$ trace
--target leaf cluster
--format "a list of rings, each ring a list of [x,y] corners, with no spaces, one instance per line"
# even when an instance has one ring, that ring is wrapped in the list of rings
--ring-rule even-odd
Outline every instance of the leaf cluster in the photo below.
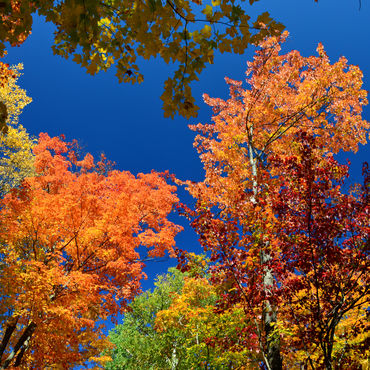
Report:
[[[141,83],[144,77],[138,63],[142,59],[148,59],[158,57],[175,66],[175,73],[166,80],[162,96],[164,115],[173,117],[176,112],[185,117],[194,117],[198,109],[191,91],[191,82],[198,80],[199,75],[206,66],[213,63],[215,52],[232,52],[242,54],[248,45],[260,41],[267,35],[273,35],[281,32],[283,26],[272,19],[267,12],[261,14],[253,23],[245,10],[245,1],[218,0],[211,3],[194,0],[150,0],[140,1],[118,0],[67,0],[63,2],[40,0],[30,2],[26,1],[4,0],[0,9],[0,53],[5,50],[5,41],[13,45],[20,45],[32,31],[32,15],[37,13],[56,26],[53,49],[54,53],[67,58],[72,55],[74,61],[84,67],[88,73],[92,75],[115,66],[117,78],[121,82]]]

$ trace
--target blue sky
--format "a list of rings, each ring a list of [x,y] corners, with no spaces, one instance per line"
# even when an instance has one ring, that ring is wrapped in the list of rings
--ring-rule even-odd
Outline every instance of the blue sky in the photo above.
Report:
[[[39,132],[47,132],[51,135],[65,134],[68,140],[77,138],[87,151],[96,154],[104,152],[109,159],[116,162],[118,169],[128,170],[133,173],[168,170],[180,179],[202,180],[202,167],[193,145],[194,133],[189,130],[187,124],[210,121],[211,111],[202,101],[202,94],[206,91],[210,96],[226,98],[229,94],[223,76],[243,80],[247,60],[252,58],[253,48],[248,49],[245,55],[217,54],[214,65],[208,67],[201,76],[199,82],[193,84],[193,92],[200,109],[199,117],[188,121],[178,116],[173,120],[163,118],[160,96],[170,68],[157,58],[140,64],[146,80],[140,85],[119,84],[113,71],[91,76],[73,62],[53,55],[51,51],[53,26],[36,17],[34,21],[33,33],[21,47],[9,49],[5,61],[11,64],[24,62],[24,75],[20,80],[20,86],[26,89],[33,100],[21,117],[21,122],[31,134],[37,136]],[[297,49],[305,56],[314,54],[318,42],[322,42],[332,62],[344,54],[351,64],[359,65],[364,73],[365,89],[370,90],[370,41],[369,34],[370,4],[363,0],[360,8],[359,0],[321,0],[317,3],[312,0],[261,0],[251,7],[245,2],[251,14],[259,14],[266,10],[276,19],[285,25],[290,35],[284,51]],[[357,155],[346,153],[341,159],[349,158],[353,162],[352,174],[354,179],[361,182],[361,163],[369,157],[369,147],[361,147]],[[151,287],[155,275],[166,271],[169,266],[177,264],[175,260],[151,263],[145,268],[150,278],[142,284],[145,289]],[[188,227],[178,236],[177,243],[180,248],[200,252],[196,235]],[[364,118],[370,120],[370,109],[365,107]],[[185,227],[187,221],[181,220]]]

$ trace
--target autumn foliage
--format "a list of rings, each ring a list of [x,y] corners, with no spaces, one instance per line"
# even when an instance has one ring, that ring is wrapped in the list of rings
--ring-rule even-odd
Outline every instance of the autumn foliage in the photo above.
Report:
[[[166,182],[167,174],[156,173],[133,175],[129,172],[114,170],[103,155],[97,162],[90,153],[82,157],[77,143],[40,133],[37,146],[18,123],[18,116],[30,99],[16,83],[21,66],[12,68],[0,63],[1,152],[0,169],[0,368],[68,368],[94,362],[111,366],[183,369],[277,369],[288,368],[359,369],[368,367],[369,349],[369,171],[367,163],[363,167],[364,183],[347,187],[349,166],[340,164],[334,156],[342,151],[355,151],[366,142],[370,124],[362,118],[362,110],[367,101],[367,93],[362,87],[362,72],[343,57],[333,64],[319,43],[316,56],[304,57],[297,51],[281,54],[281,45],[289,35],[265,38],[247,67],[245,84],[226,78],[231,97],[225,100],[204,95],[204,100],[213,110],[212,122],[189,126],[197,133],[195,144],[204,167],[205,179],[200,182],[174,180],[185,187],[195,200],[194,207],[179,205],[180,212],[189,219],[206,254],[199,256],[177,250],[179,266],[186,274],[174,270],[158,279],[154,292],[139,296],[144,263],[142,257],[174,256],[175,236],[182,229],[167,218],[178,200],[175,187]],[[24,25],[37,7],[58,25],[55,51],[65,56],[71,55],[92,74],[108,68],[118,59],[118,79],[139,82],[142,78],[135,63],[136,53],[130,45],[135,44],[137,54],[148,58],[159,53],[164,60],[180,63],[180,70],[166,84],[163,101],[168,115],[178,111],[188,117],[196,112],[188,85],[204,67],[206,57],[212,61],[215,37],[221,51],[243,51],[241,43],[253,41],[246,29],[230,40],[205,26],[200,31],[188,32],[188,23],[196,22],[189,4],[203,5],[196,1],[185,1],[182,13],[171,1],[127,2],[123,0],[117,3],[123,10],[121,19],[111,3],[88,3],[92,18],[85,20],[81,4],[75,2],[56,4],[57,11],[49,13],[51,2],[7,2],[0,10],[0,41],[27,35],[32,24]],[[225,16],[240,25],[247,16],[226,0],[201,8],[208,22],[217,22]],[[126,312],[125,323],[110,334],[116,349],[103,334],[104,322],[110,317]],[[141,26],[133,36],[126,27],[149,23],[158,37],[148,41],[148,28]],[[280,31],[266,15],[270,27],[260,26],[255,42],[269,29]],[[10,13],[29,12],[29,18],[11,20]],[[167,45],[162,42],[173,31],[172,41]],[[157,15],[162,21],[149,21]],[[187,60],[193,50],[193,60]]]
[[[114,68],[119,82],[141,83],[144,77],[141,67],[141,59],[160,58],[167,64],[173,64],[177,70],[165,81],[162,95],[164,115],[174,117],[175,112],[188,118],[197,115],[198,108],[191,90],[191,83],[198,80],[200,74],[206,66],[213,63],[216,51],[242,54],[249,44],[256,43],[268,35],[274,35],[280,33],[284,27],[270,17],[269,12],[264,12],[253,19],[247,13],[247,1],[218,0],[210,2],[203,2],[199,0],[165,1],[151,0],[139,1],[125,0],[105,1],[87,1],[77,0],[60,2],[41,0],[34,1],[18,0],[1,0],[0,5],[0,57],[5,49],[5,42],[9,42],[12,46],[22,44],[31,32],[35,12],[55,25],[53,52],[66,58],[70,57],[91,75]],[[249,0],[249,5],[253,4],[256,0]]]
[[[332,65],[321,44],[317,47],[318,56],[302,57],[297,50],[280,55],[281,43],[288,37],[286,33],[279,37],[267,38],[256,53],[253,61],[248,63],[246,87],[240,81],[226,80],[230,87],[230,99],[226,100],[204,96],[205,102],[214,109],[213,123],[190,126],[198,133],[195,141],[205,172],[205,180],[199,183],[185,182],[190,193],[198,201],[194,210],[184,207],[184,213],[189,217],[203,247],[210,253],[213,264],[210,269],[213,283],[224,288],[216,311],[222,312],[236,305],[242,305],[248,322],[253,325],[247,335],[255,335],[258,343],[255,353],[268,369],[281,369],[283,360],[295,366],[307,366],[315,355],[316,362],[330,370],[339,357],[343,363],[347,350],[357,334],[349,329],[356,311],[363,321],[368,300],[364,272],[368,266],[365,260],[368,255],[368,230],[364,221],[368,218],[364,190],[347,198],[335,183],[342,184],[346,171],[332,159],[332,154],[344,150],[357,150],[359,143],[365,143],[369,123],[361,118],[362,106],[367,103],[366,92],[362,88],[362,74],[358,67],[349,65],[344,57]],[[245,358],[245,366],[253,366],[253,355]],[[339,327],[348,327],[339,341]],[[296,326],[292,335],[283,332],[293,328],[292,323]]]
[[[286,366],[312,366],[324,368],[359,368],[366,363],[366,354],[369,339],[367,313],[370,298],[369,291],[370,281],[368,273],[370,267],[368,258],[370,229],[369,222],[369,175],[367,163],[364,167],[364,185],[353,187],[348,195],[343,189],[345,181],[348,176],[348,166],[340,165],[330,156],[322,158],[320,149],[312,138],[301,133],[300,142],[300,155],[283,159],[275,157],[271,159],[271,165],[279,168],[281,186],[272,197],[273,210],[276,217],[274,225],[270,231],[274,244],[273,259],[272,263],[277,281],[276,293],[279,304],[279,317],[276,333],[282,332],[282,348]]]
[[[144,276],[138,248],[146,248],[150,256],[163,256],[165,252],[171,253],[175,236],[180,228],[166,219],[176,199],[173,186],[167,185],[163,177],[156,173],[133,175],[129,172],[110,170],[104,158],[96,163],[90,153],[79,161],[73,146],[59,138],[51,138],[46,134],[40,134],[38,145],[34,148],[36,176],[26,178],[21,186],[5,196],[1,203],[0,220],[0,250],[1,258],[0,271],[0,316],[2,340],[0,350],[2,368],[20,365],[27,368],[42,368],[49,366],[67,368],[94,359],[105,343],[97,322],[121,311],[140,290],[140,279]]]
[[[30,176],[34,174],[34,156],[32,152],[35,143],[35,139],[27,133],[25,129],[19,122],[19,117],[23,110],[33,99],[27,96],[26,91],[18,86],[18,79],[24,66],[20,64],[11,67],[0,64],[0,109],[3,121],[2,122],[3,126],[0,126],[0,197],[2,197],[13,188],[19,185],[25,177]]]

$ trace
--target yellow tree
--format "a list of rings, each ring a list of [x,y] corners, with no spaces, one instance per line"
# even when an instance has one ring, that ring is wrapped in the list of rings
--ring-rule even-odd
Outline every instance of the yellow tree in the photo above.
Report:
[[[34,170],[33,165],[34,157],[32,153],[32,149],[36,141],[31,138],[22,125],[19,124],[19,117],[24,107],[32,101],[27,95],[25,91],[18,86],[17,81],[21,74],[23,68],[22,63],[16,66],[10,67],[0,63],[1,80],[0,89],[0,105],[4,118],[3,122],[4,124],[0,134],[0,195],[2,196],[12,188],[18,185],[25,177],[33,174]]]
[[[182,347],[185,353],[179,368],[184,369],[195,369],[202,368],[209,369],[244,368],[241,366],[256,366],[261,360],[256,351],[258,344],[256,336],[252,334],[250,328],[252,323],[246,314],[243,305],[236,304],[223,310],[216,303],[225,292],[225,286],[213,285],[206,279],[198,276],[185,278],[185,283],[181,293],[174,294],[172,303],[169,308],[158,312],[156,318],[156,330],[165,335],[165,333],[176,334],[182,341]]]
[[[198,109],[191,94],[190,82],[197,80],[199,75],[208,63],[212,65],[215,51],[226,52],[243,53],[248,45],[262,39],[265,35],[280,33],[283,27],[272,20],[267,11],[251,21],[246,10],[246,1],[222,0],[209,1],[195,0],[146,0],[142,1],[122,0],[74,0],[61,2],[41,0],[30,1],[22,0],[3,0],[0,11],[0,55],[6,40],[13,45],[18,45],[24,41],[32,30],[32,14],[37,13],[56,26],[54,52],[66,58],[70,56],[91,74],[116,66],[118,81],[131,82],[140,82],[144,79],[137,61],[141,58],[161,57],[167,64],[174,64],[177,69],[172,77],[166,80],[162,97],[165,116],[173,116],[175,111],[186,117],[195,116]],[[257,0],[249,0],[251,6]]]

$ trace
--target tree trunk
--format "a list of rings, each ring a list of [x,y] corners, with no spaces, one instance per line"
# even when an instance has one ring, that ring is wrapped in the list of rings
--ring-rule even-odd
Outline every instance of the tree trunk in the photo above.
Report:
[[[328,370],[332,370],[332,363],[330,359],[331,358],[326,357],[324,361],[325,365],[325,369]]]
[[[23,333],[15,345],[12,351],[4,362],[1,366],[0,369],[5,369],[9,367],[16,356],[17,356],[16,361],[18,363],[20,363],[22,359],[23,355],[28,347],[29,341],[35,330],[37,325],[33,322],[31,322],[25,329]]]
[[[280,344],[279,337],[273,336],[274,325],[277,321],[277,316],[276,309],[271,306],[270,302],[267,298],[264,303],[264,327],[267,340],[266,339],[267,352],[266,356],[269,366],[271,370],[278,370],[282,369],[282,359],[280,355]],[[264,289],[266,294],[269,295],[273,286],[273,277],[272,272],[270,268],[266,267],[264,271],[263,282]],[[263,251],[261,253],[261,261],[263,264],[268,262],[270,260],[271,256]]]
[[[269,370],[278,370],[282,369],[282,359],[280,355],[280,343],[279,338],[273,337],[272,334],[277,318],[276,310],[271,304],[268,298],[265,299],[263,313],[264,327],[266,338],[266,355],[265,357],[268,363],[267,366]],[[252,203],[257,204],[258,186],[257,178],[258,180],[257,167],[257,157],[252,142],[249,142],[249,159],[252,171],[252,179],[253,195],[251,199]],[[267,265],[264,269],[263,278],[263,287],[265,295],[268,297],[271,293],[274,284],[274,280],[272,271]],[[262,249],[260,257],[261,264],[264,265],[270,261],[271,257],[269,253],[263,250]],[[253,137],[253,127],[250,130],[251,137]]]
[[[1,365],[1,360],[5,350],[11,337],[16,327],[19,317],[17,316],[14,317],[12,317],[8,320],[1,344],[0,345],[0,363]]]

